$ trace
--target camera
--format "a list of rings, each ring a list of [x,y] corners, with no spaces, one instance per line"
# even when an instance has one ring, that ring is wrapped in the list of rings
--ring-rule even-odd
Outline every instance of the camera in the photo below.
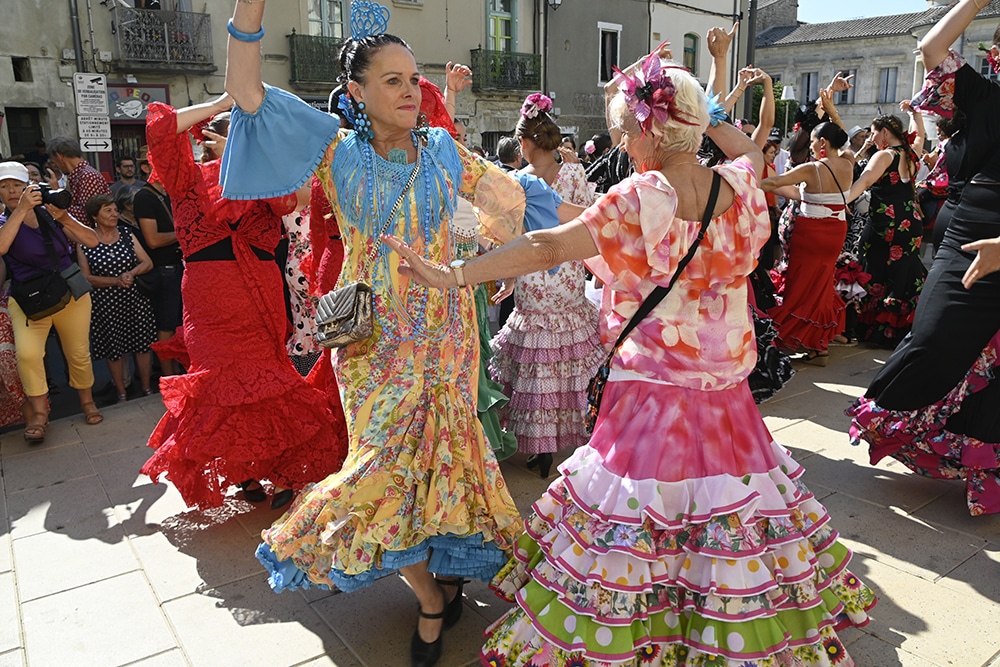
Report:
[[[42,195],[42,200],[43,204],[50,204],[64,210],[69,208],[72,202],[72,195],[67,189],[51,189],[46,183],[39,183],[39,189]]]

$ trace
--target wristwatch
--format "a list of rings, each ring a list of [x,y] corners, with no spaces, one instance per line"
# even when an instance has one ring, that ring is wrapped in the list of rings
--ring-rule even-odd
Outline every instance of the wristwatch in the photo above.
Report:
[[[466,262],[465,260],[460,259],[452,261],[449,265],[456,279],[458,288],[465,287],[467,284],[464,275],[464,270]]]

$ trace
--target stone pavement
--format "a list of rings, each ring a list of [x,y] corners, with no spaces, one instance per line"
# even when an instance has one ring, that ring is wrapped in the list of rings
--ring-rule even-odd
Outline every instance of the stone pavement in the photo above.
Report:
[[[148,454],[144,441],[163,410],[157,396],[105,409],[105,423],[90,427],[79,416],[55,421],[44,445],[28,448],[18,430],[0,437],[0,667],[105,666],[181,667],[404,666],[416,611],[414,600],[397,576],[386,577],[367,590],[348,595],[311,592],[272,593],[253,555],[259,534],[279,513],[232,499],[222,510],[203,513],[185,508],[172,486],[153,484],[136,473]],[[775,438],[789,446],[807,469],[806,482],[828,508],[845,542],[856,552],[852,570],[875,588],[881,599],[869,626],[842,634],[849,651],[861,667],[1000,666],[1000,517],[969,517],[960,484],[920,478],[894,462],[870,467],[864,450],[847,444],[844,409],[863,389],[888,354],[863,348],[835,348],[829,368],[797,365],[798,374],[776,398],[761,407]],[[467,588],[465,616],[447,635],[442,667],[476,665],[481,630],[506,610],[483,583]],[[545,485],[517,458],[503,464],[505,476],[523,513]]]

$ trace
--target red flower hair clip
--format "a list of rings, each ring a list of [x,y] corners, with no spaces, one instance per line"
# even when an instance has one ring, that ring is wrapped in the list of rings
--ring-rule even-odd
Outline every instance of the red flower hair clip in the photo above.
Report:
[[[528,96],[523,103],[520,113],[523,117],[531,119],[536,118],[540,112],[549,113],[553,108],[553,102],[549,97],[541,93],[535,93]]]
[[[658,55],[654,53],[646,57],[641,66],[636,69],[634,74],[629,74],[615,67],[615,82],[624,96],[628,107],[638,122],[644,135],[651,130],[654,121],[661,123],[672,119],[687,125],[696,125],[695,121],[689,119],[687,114],[677,109],[674,100],[677,92],[672,79],[665,71],[671,67],[664,67]]]
[[[986,53],[986,58],[994,73],[1000,74],[1000,62],[993,56],[992,49],[987,47],[982,43],[978,43],[978,49]]]

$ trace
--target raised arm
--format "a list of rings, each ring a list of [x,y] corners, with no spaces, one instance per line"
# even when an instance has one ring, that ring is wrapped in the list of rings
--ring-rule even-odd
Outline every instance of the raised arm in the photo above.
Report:
[[[850,202],[856,199],[882,176],[890,165],[893,158],[891,153],[885,149],[875,154],[868,163],[864,171],[853,184],[847,199]]]
[[[751,164],[759,178],[763,174],[764,164],[763,155],[760,148],[748,137],[741,131],[729,123],[721,122],[716,126],[709,125],[705,133],[708,137],[712,139],[730,160],[745,160]]]
[[[949,10],[945,17],[933,26],[919,43],[918,47],[921,53],[925,69],[930,71],[937,67],[947,56],[951,45],[957,41],[979,12],[989,4],[990,0],[982,0],[982,4],[977,0],[961,0]]]
[[[770,133],[775,121],[776,107],[773,82],[770,76],[763,69],[756,68],[754,78],[749,81],[750,86],[760,82],[763,87],[763,95],[759,112],[758,123],[751,137],[752,141],[762,150],[768,140]]]
[[[443,94],[446,110],[452,120],[456,115],[456,99],[458,94],[472,83],[472,70],[468,66],[461,64],[454,64],[449,61],[446,66],[446,85]]]
[[[706,40],[709,52],[713,59],[709,75],[710,92],[714,94],[723,92],[727,89],[726,80],[727,59],[729,49],[739,25],[737,21],[728,33],[724,28],[715,27],[710,29],[706,36]]]
[[[255,112],[263,100],[264,93],[261,70],[261,52],[259,40],[263,37],[264,0],[238,0],[230,23],[231,35],[228,40],[225,88],[242,110],[251,113]]]
[[[725,98],[722,105],[726,113],[729,114],[739,99],[751,84],[756,70],[751,66],[743,67],[738,73],[737,78],[737,83]]]
[[[900,109],[908,113],[910,120],[908,132],[915,134],[914,140],[911,144],[911,147],[919,159],[924,155],[924,145],[926,137],[926,133],[922,114],[911,106],[911,100],[904,100],[900,102]]]
[[[207,119],[211,118],[217,114],[231,109],[233,105],[233,99],[227,92],[216,99],[206,103],[190,106],[177,110],[176,114],[177,128],[176,134],[181,134],[190,128]]]

